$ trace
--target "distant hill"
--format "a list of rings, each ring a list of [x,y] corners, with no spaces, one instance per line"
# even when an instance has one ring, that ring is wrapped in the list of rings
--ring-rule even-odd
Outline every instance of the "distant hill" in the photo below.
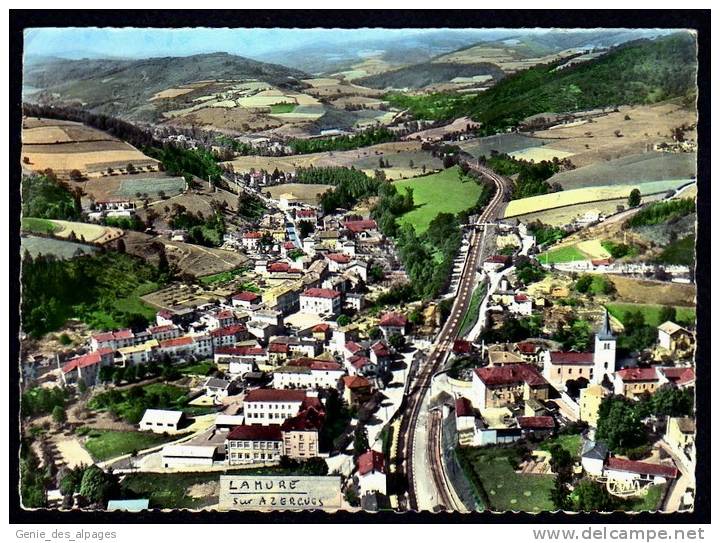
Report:
[[[150,120],[155,107],[147,101],[157,92],[177,86],[203,80],[228,79],[257,79],[276,85],[293,85],[296,79],[308,77],[305,72],[279,65],[261,62],[225,53],[213,53],[181,57],[168,57],[133,60],[85,59],[80,60],[52,59],[38,61],[26,66],[24,84],[45,91],[34,96],[34,100],[44,100],[64,102],[81,102],[85,108],[93,111],[131,119]]]
[[[457,77],[471,77],[481,75],[489,75],[496,79],[502,78],[504,74],[499,67],[491,63],[456,64],[452,63],[434,63],[426,62],[358,79],[353,82],[357,84],[373,88],[419,88],[434,84],[448,82]]]
[[[559,63],[535,66],[507,77],[485,92],[472,96],[461,96],[445,93],[416,97],[395,94],[387,97],[394,105],[409,109],[418,117],[451,118],[470,116],[490,130],[514,126],[526,117],[544,112],[561,112],[628,104],[649,104],[676,97],[694,97],[697,66],[695,38],[689,33],[678,33],[653,40],[641,40],[621,45],[599,58],[561,70],[556,70]]]

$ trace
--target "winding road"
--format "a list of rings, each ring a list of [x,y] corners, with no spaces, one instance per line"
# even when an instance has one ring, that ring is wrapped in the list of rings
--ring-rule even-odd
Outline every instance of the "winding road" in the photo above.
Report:
[[[477,219],[477,226],[470,235],[470,243],[455,299],[450,314],[435,341],[432,349],[405,398],[405,409],[400,426],[397,465],[399,470],[405,474],[408,484],[408,498],[405,509],[418,511],[417,491],[414,455],[418,428],[421,410],[430,388],[432,377],[443,365],[452,347],[452,343],[458,336],[463,317],[469,306],[476,279],[477,268],[481,263],[486,251],[483,241],[487,224],[496,221],[511,185],[510,181],[481,166],[469,164],[470,168],[479,175],[494,181],[496,188],[494,196]],[[462,509],[448,485],[441,458],[439,454],[428,454],[426,458],[436,491],[438,507],[453,510]],[[431,424],[430,439],[436,443],[439,437],[436,422]]]

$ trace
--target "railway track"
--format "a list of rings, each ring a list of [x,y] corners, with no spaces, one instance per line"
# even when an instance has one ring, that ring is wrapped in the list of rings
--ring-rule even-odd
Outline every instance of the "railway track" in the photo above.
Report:
[[[476,270],[483,254],[483,242],[485,226],[481,232],[475,228],[471,233],[469,247],[454,303],[449,316],[435,341],[434,346],[427,358],[423,367],[419,369],[415,383],[409,390],[404,400],[405,410],[400,426],[397,464],[399,469],[403,469],[408,483],[408,501],[405,508],[418,511],[415,469],[413,455],[416,442],[416,432],[422,404],[428,393],[433,375],[442,367],[450,350],[453,340],[457,338],[462,318],[469,305],[475,281]],[[495,195],[477,219],[476,224],[486,224],[495,220],[505,199],[510,184],[508,180],[481,166],[469,164],[470,168],[480,175],[493,181],[496,186]],[[440,506],[452,511],[457,507],[447,486],[441,455],[428,453],[427,457]],[[441,445],[440,424],[434,431],[432,421],[430,430],[436,434],[428,436],[438,449]]]

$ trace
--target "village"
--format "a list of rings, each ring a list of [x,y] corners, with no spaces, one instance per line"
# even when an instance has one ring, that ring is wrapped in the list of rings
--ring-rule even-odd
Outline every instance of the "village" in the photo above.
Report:
[[[77,431],[91,410],[111,411],[131,444],[105,456],[96,464],[120,477],[185,473],[210,475],[236,469],[262,469],[262,474],[303,465],[309,473],[342,475],[345,506],[374,510],[397,507],[399,487],[392,474],[392,457],[398,454],[397,414],[442,321],[438,304],[402,303],[377,309],[376,298],[405,277],[391,240],[382,235],[371,218],[343,212],[323,215],[320,208],[285,192],[278,199],[264,198],[269,210],[254,228],[225,234],[225,246],[247,255],[251,263],[211,302],[169,304],[146,330],[123,329],[93,334],[79,352],[25,362],[26,378],[47,387],[61,387],[78,398],[74,413],[57,417],[56,462],[70,470],[94,461],[79,443],[89,438]],[[557,336],[576,318],[568,303],[577,288],[562,281],[534,283],[521,270],[541,270],[543,264],[526,255],[536,253],[534,237],[522,223],[499,224],[496,245],[508,244],[512,248],[487,257],[475,272],[486,293],[462,338],[454,341],[448,363],[431,379],[432,404],[442,412],[443,430],[458,453],[451,462],[465,463],[463,481],[450,483],[468,509],[473,507],[472,493],[494,491],[473,479],[474,462],[463,458],[462,450],[526,443],[529,449],[517,468],[522,477],[555,474],[565,469],[544,444],[565,443],[571,468],[568,483],[576,487],[584,479],[602,482],[613,497],[654,497],[653,507],[681,508],[691,502],[694,485],[694,418],[677,415],[694,386],[693,331],[669,320],[657,326],[655,344],[645,354],[618,357],[617,342],[625,327],[601,306],[587,302],[584,317],[591,325],[594,340],[583,349],[565,348]],[[671,407],[660,414],[651,408],[634,425],[648,431],[647,444],[631,448],[615,436],[614,447],[595,437],[601,417],[615,416],[603,411],[604,398],[620,398],[627,409],[650,402],[654,394],[666,394]],[[148,497],[110,500],[110,508],[148,508]],[[179,401],[168,401],[161,389],[148,400],[146,390],[161,384],[183,392]],[[73,506],[72,497],[57,490],[49,494],[58,506]],[[131,434],[156,435],[148,447],[136,446]],[[129,414],[112,407],[134,397],[138,401]],[[537,323],[532,330],[511,330],[520,318]],[[558,278],[577,270],[554,270],[549,278]],[[244,189],[259,193],[250,179]],[[459,287],[453,279],[448,297]]]

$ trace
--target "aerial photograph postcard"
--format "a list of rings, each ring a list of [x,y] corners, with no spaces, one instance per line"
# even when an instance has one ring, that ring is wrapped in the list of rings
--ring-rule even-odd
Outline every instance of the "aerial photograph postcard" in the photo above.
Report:
[[[18,356],[8,364],[17,370],[17,449],[10,457],[17,467],[19,508],[39,514],[205,512],[339,513],[642,512],[692,513],[696,505],[696,437],[704,419],[696,419],[696,237],[698,186],[698,32],[690,28],[633,28],[631,17],[624,28],[381,28],[63,26],[24,28],[18,125],[18,245]]]

